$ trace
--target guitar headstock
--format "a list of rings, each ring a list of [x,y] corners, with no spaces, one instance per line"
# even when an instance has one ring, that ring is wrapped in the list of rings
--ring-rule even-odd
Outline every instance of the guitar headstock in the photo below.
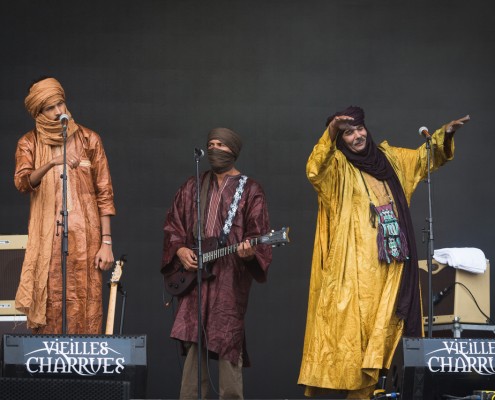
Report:
[[[120,280],[122,274],[122,270],[125,262],[126,260],[125,255],[115,262],[114,270],[112,271],[112,275],[110,281],[110,283],[118,283]]]
[[[270,244],[273,246],[277,246],[284,245],[290,242],[288,234],[289,232],[289,227],[283,227],[283,228],[277,231],[273,231],[273,230],[269,233],[265,235],[263,235],[260,239],[260,243],[265,244]]]

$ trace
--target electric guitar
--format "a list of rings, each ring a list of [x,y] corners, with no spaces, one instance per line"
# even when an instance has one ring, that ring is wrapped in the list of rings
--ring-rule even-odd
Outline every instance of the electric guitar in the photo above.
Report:
[[[106,326],[105,335],[113,335],[115,313],[116,299],[117,289],[120,284],[120,280],[122,273],[122,269],[125,261],[125,256],[122,256],[121,259],[115,262],[115,266],[109,283],[110,288],[110,292],[108,309]]]
[[[172,263],[171,271],[164,273],[165,290],[173,296],[182,296],[191,290],[196,282],[197,278],[197,270],[187,271],[180,262],[179,258],[176,255]],[[205,280],[213,279],[215,275],[211,272],[210,263],[219,258],[236,253],[239,247],[242,243],[233,244],[222,248],[218,248],[218,239],[214,237],[203,239],[202,244],[203,253],[202,256],[203,266],[202,279]],[[278,231],[273,231],[265,235],[254,238],[249,240],[251,246],[255,246],[259,244],[265,244],[274,246],[284,245],[289,242],[288,232],[289,228],[284,227]]]

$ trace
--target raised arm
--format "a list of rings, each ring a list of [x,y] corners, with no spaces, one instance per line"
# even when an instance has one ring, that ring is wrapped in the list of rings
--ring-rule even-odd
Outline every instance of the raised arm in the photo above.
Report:
[[[454,133],[466,123],[470,121],[470,117],[471,116],[467,115],[459,119],[455,120],[454,120],[449,123],[445,125],[445,146],[446,150],[451,148],[451,143]]]

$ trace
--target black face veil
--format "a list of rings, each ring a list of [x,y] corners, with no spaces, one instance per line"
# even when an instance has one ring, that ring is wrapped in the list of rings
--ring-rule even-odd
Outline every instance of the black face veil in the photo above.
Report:
[[[218,140],[227,146],[233,153],[231,153],[217,149],[208,149],[208,159],[212,169],[216,173],[224,173],[232,168],[240,153],[242,146],[242,141],[239,135],[235,132],[227,128],[213,128],[208,135],[208,142],[212,140]]]

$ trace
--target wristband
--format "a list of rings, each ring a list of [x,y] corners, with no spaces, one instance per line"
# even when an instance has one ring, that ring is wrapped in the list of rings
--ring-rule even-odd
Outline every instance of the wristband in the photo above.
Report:
[[[104,241],[106,240],[102,241],[102,243],[108,245],[112,245],[112,242],[110,241]]]

